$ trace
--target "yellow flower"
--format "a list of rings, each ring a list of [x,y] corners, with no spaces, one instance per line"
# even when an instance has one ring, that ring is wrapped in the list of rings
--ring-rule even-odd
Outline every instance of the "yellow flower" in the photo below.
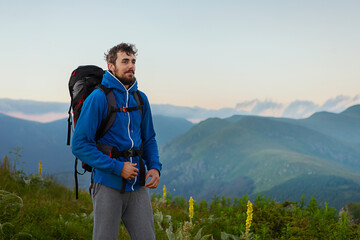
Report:
[[[252,220],[253,214],[253,206],[251,202],[249,201],[251,200],[248,200],[247,207],[247,212],[246,227],[246,232],[249,232]]]
[[[192,220],[194,213],[194,209],[193,205],[194,201],[192,197],[190,197],[189,202],[189,214],[190,222]]]
[[[42,175],[42,161],[40,161],[39,164],[39,174]]]
[[[163,197],[165,200],[166,196],[166,186],[164,184],[163,191]]]

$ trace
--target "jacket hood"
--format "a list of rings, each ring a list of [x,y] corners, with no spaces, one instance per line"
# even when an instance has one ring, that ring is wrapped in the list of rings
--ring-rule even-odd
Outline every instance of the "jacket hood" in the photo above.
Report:
[[[136,77],[132,86],[127,90],[125,86],[110,72],[107,70],[106,70],[103,76],[102,83],[105,87],[110,88],[118,89],[119,91],[124,92],[129,91],[130,93],[136,91],[137,91],[137,82]]]

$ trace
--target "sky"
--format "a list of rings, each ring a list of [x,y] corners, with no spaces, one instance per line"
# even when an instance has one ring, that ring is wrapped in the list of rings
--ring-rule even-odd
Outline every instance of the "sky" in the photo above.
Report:
[[[232,108],[260,102],[267,103],[291,104],[305,102],[320,106],[339,97],[354,99],[360,103],[360,1],[354,0],[264,0],[260,1],[222,0],[180,0],[152,1],[144,0],[130,1],[114,0],[92,1],[0,0],[0,68],[1,78],[0,98],[61,102],[69,102],[68,82],[71,72],[79,65],[97,65],[105,69],[104,53],[113,46],[122,42],[134,43],[138,50],[136,75],[140,89],[148,95],[151,104],[167,104],[192,107],[197,106],[208,109]]]

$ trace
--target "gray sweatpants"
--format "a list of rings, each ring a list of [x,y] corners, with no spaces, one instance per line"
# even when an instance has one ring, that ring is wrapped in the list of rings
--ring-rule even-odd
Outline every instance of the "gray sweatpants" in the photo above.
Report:
[[[93,183],[92,194],[94,213],[94,217],[93,240],[118,240],[119,227],[122,219],[124,225],[132,239],[151,240],[155,239],[155,233],[152,208],[148,189],[145,187],[141,187],[138,191],[121,193],[120,190],[114,189],[98,183]]]

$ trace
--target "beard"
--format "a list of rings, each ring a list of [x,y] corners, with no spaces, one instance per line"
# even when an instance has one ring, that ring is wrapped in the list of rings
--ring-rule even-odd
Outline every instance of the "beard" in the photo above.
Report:
[[[131,86],[135,81],[135,77],[128,78],[120,77],[119,77],[115,75],[118,80],[124,85],[129,85]]]
[[[115,68],[115,74],[113,73],[114,76],[124,85],[130,85],[130,86],[134,83],[136,79],[135,78],[133,74],[132,77],[122,76],[122,77],[117,74],[117,70]]]

